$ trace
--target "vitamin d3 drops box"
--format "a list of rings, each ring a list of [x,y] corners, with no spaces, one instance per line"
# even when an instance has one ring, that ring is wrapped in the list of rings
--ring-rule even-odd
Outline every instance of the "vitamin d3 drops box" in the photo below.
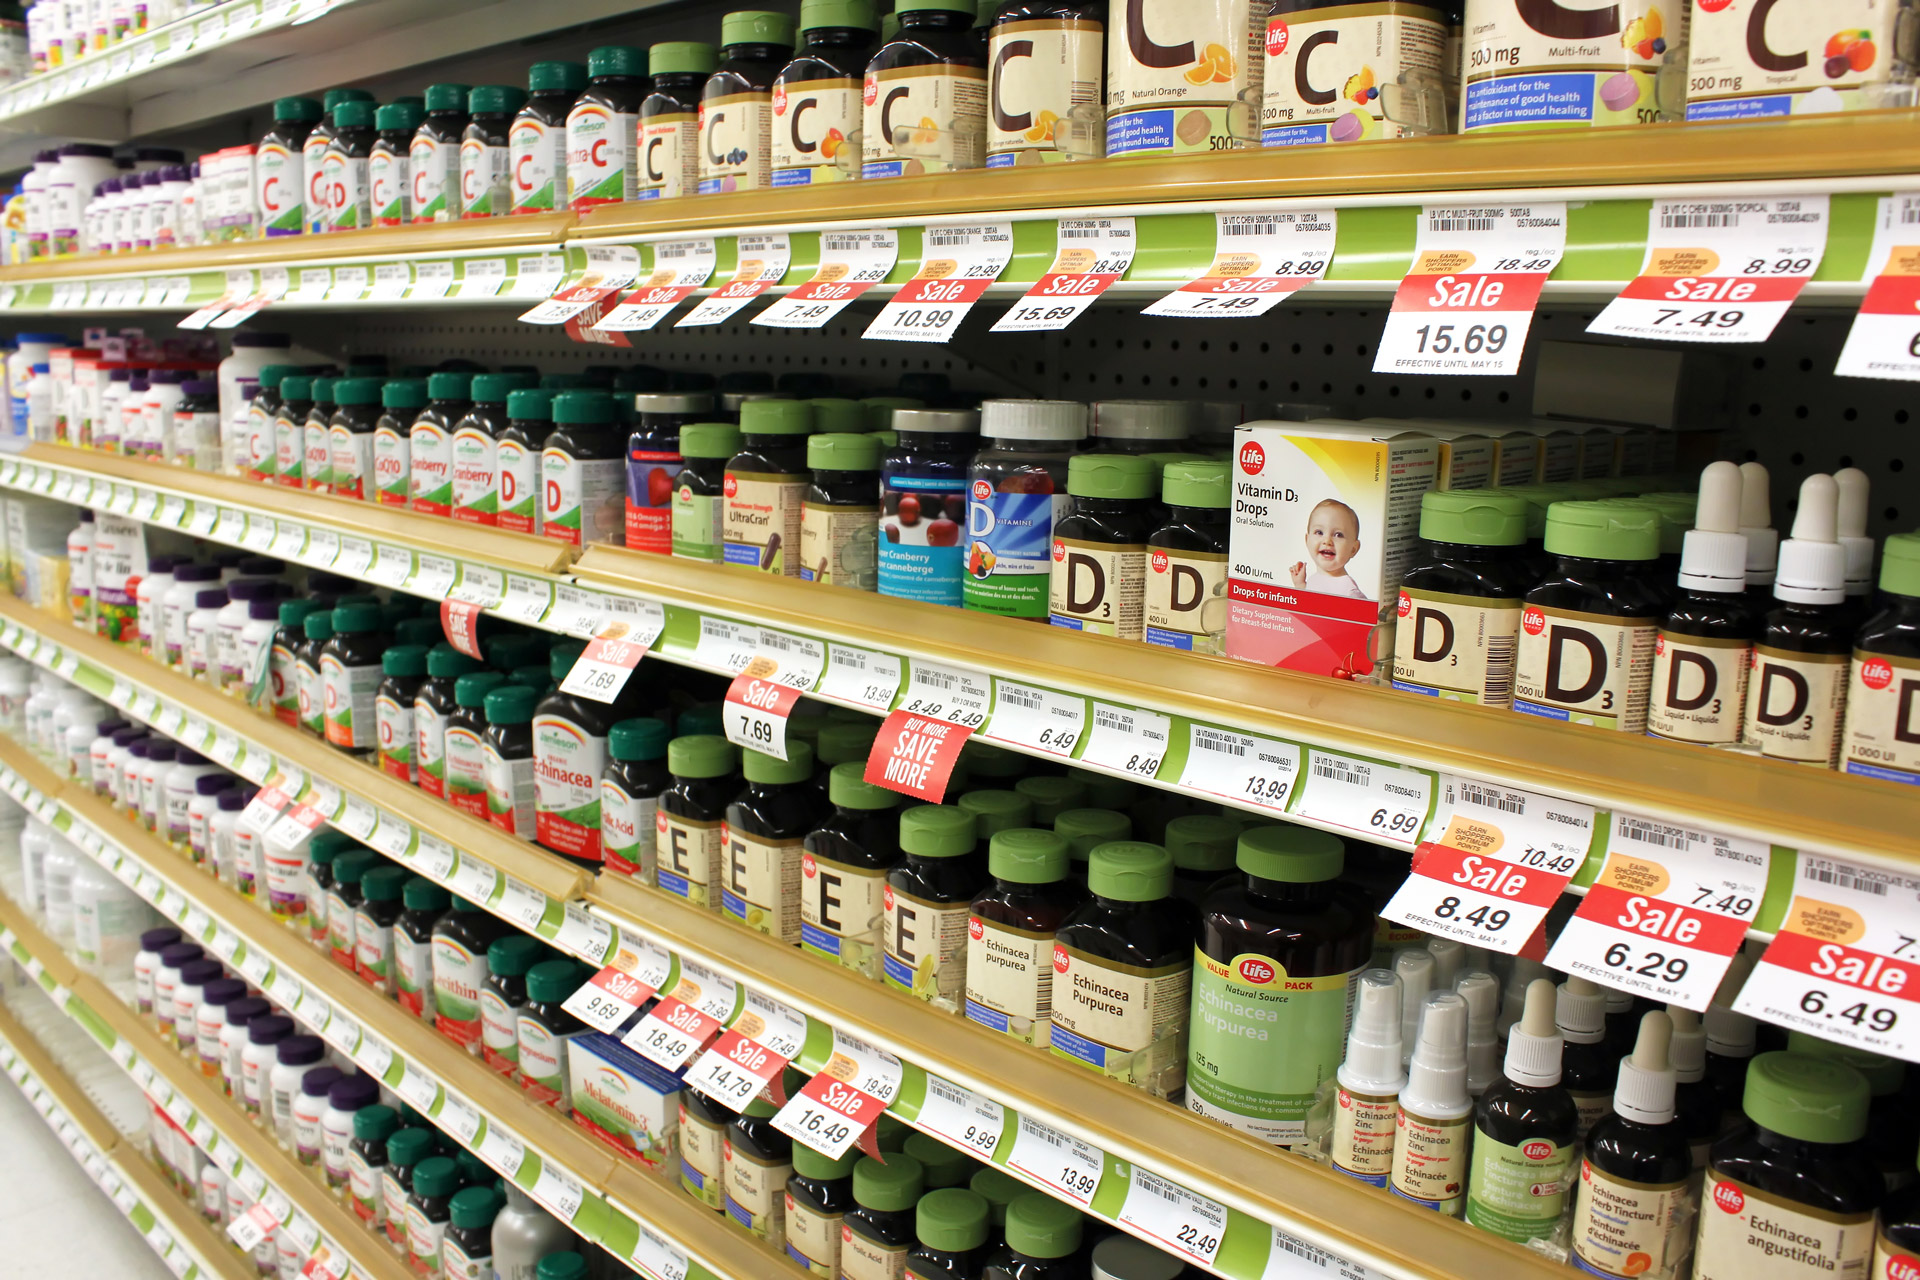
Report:
[[[1269,421],[1242,425],[1235,433],[1226,651],[1229,656],[1266,665],[1343,678],[1369,678],[1392,653],[1394,607],[1403,570],[1417,539],[1421,497],[1439,481],[1443,448],[1431,437],[1382,425],[1325,421],[1302,423]]]

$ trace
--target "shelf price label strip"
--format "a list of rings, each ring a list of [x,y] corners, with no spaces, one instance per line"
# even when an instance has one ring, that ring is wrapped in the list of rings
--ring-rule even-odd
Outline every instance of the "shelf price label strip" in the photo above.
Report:
[[[1324,276],[1333,258],[1337,227],[1337,211],[1327,209],[1263,213],[1216,213],[1216,249],[1206,273],[1143,309],[1146,316],[1212,318],[1261,316],[1295,292]]]
[[[864,339],[940,343],[949,342],[962,320],[1009,264],[1013,250],[1012,223],[1004,221],[971,225],[927,227],[922,235],[922,265],[912,278],[889,300],[863,334]]]
[[[1053,263],[1023,298],[1008,309],[993,326],[991,332],[1039,332],[1066,329],[1130,270],[1137,243],[1135,219],[1131,217],[1060,219],[1057,224],[1057,248]]]
[[[1901,192],[1878,200],[1874,239],[1868,262],[1868,287],[1836,364],[1835,373],[1842,376],[1920,381],[1920,192]]]
[[[811,277],[751,319],[750,324],[793,329],[815,329],[823,327],[869,290],[889,277],[898,261],[899,236],[893,227],[856,230],[824,231],[820,234],[819,264]]]

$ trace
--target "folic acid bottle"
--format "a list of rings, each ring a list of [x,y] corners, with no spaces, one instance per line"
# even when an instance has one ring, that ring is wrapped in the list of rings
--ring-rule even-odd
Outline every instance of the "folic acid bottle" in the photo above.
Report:
[[[771,98],[771,186],[781,187],[842,181],[858,175],[853,148],[861,123],[863,74],[877,43],[878,23],[871,0],[803,0],[798,25],[802,44],[793,60],[775,78]]]
[[[650,46],[648,58],[651,80],[650,91],[638,111],[638,149],[635,200],[676,198],[698,192],[700,157],[699,97],[719,61],[712,45],[695,42],[666,42]]]
[[[1920,703],[1920,605],[1920,534],[1899,534],[1884,540],[1879,587],[1886,604],[1861,627],[1854,641],[1841,758],[1844,772],[1896,782],[1920,785],[1920,718],[1914,710]]]
[[[1382,0],[1356,5],[1319,3],[1314,0],[1275,0],[1266,21],[1261,146],[1280,147],[1398,138],[1452,130],[1445,108],[1446,82],[1458,75],[1457,64],[1447,61],[1453,25],[1441,7]]]
[[[1717,461],[1703,471],[1694,527],[1685,534],[1678,585],[1680,592],[1657,635],[1648,719],[1648,736],[1723,748],[1736,747],[1741,741],[1756,622],[1745,595],[1745,538],[1737,531],[1741,481],[1737,465]]]
[[[1241,0],[1134,0],[1111,9],[1107,51],[1106,152],[1109,157],[1142,154],[1167,155],[1204,153],[1253,146],[1257,136],[1251,104],[1261,101],[1267,31],[1266,6]]]
[[[985,160],[987,77],[983,52],[973,35],[976,0],[900,0],[894,5],[899,31],[882,45],[867,66],[863,87],[863,178],[885,178],[979,168]]]
[[[1465,1215],[1467,1224],[1519,1243],[1552,1237],[1558,1226],[1571,1184],[1579,1119],[1573,1099],[1561,1085],[1562,1040],[1555,1023],[1556,988],[1544,977],[1527,985],[1523,1017],[1510,1029],[1502,1079],[1489,1087],[1476,1104],[1474,1141]]]
[[[1831,475],[1813,475],[1803,482],[1791,536],[1781,544],[1773,593],[1775,600],[1755,649],[1753,679],[1747,702],[1745,739],[1766,758],[1826,769],[1837,767],[1850,667],[1851,639],[1845,593],[1845,554],[1837,540],[1838,488]]]
[[[1496,707],[1510,706],[1523,597],[1535,581],[1524,550],[1528,504],[1524,498],[1494,490],[1430,491],[1421,497],[1420,546],[1402,580],[1394,639],[1393,688],[1439,699]]]
[[[740,11],[722,17],[720,63],[702,89],[699,110],[700,131],[699,194],[765,189],[771,182],[772,84],[793,54],[794,21],[785,14],[763,11]]]
[[[1552,576],[1526,594],[1518,643],[1513,708],[1525,714],[1635,734],[1644,733],[1658,626],[1667,611],[1661,592],[1644,571],[1659,555],[1659,514],[1650,508],[1611,506],[1594,502],[1554,502],[1548,512],[1544,549],[1557,560]]]
[[[1020,4],[983,4],[981,16],[988,21],[988,63],[990,70],[986,167],[994,168],[1035,165],[1103,155],[1102,67],[1106,37],[1103,5],[1094,0],[1021,0]]]
[[[670,732],[664,721],[652,718],[636,718],[615,723],[608,732],[609,763],[600,780],[600,815],[604,869],[652,884],[658,797],[672,781],[665,765]]]
[[[1676,1113],[1676,1076],[1669,1052],[1673,1023],[1664,1012],[1644,1014],[1633,1054],[1620,1064],[1613,1113],[1599,1121],[1589,1134],[1576,1188],[1571,1241],[1575,1265],[1596,1275],[1622,1280],[1642,1276],[1676,1276],[1691,1244],[1687,1231],[1696,1209],[1690,1181],[1692,1163],[1688,1136]]]

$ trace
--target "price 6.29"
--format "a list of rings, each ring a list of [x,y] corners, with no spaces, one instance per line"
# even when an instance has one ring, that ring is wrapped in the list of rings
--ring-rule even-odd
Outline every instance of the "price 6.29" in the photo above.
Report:
[[[1863,1000],[1841,1008],[1834,1008],[1830,992],[1819,988],[1811,988],[1801,996],[1799,1006],[1802,1012],[1831,1021],[1842,1021],[1883,1034],[1892,1031],[1898,1020],[1898,1013],[1890,1008],[1872,1006]]]
[[[1639,955],[1626,943],[1616,942],[1607,948],[1602,958],[1608,966],[1670,985],[1679,984],[1686,976],[1689,966],[1686,958],[1651,950]]]
[[[1415,331],[1418,337],[1418,352],[1422,354],[1448,354],[1458,350],[1466,354],[1497,353],[1503,349],[1508,337],[1508,328],[1504,325],[1471,325],[1456,336],[1459,326],[1450,324],[1420,326]]]

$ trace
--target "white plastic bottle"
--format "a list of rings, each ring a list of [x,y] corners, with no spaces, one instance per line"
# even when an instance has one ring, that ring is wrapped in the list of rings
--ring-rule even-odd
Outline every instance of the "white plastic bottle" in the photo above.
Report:
[[[93,627],[92,600],[92,547],[95,519],[92,510],[81,509],[78,522],[67,538],[67,552],[69,564],[68,603],[71,623],[80,629],[91,631]]]
[[[25,660],[9,656],[0,659],[0,733],[17,740],[24,740],[26,732],[26,701],[31,689],[32,667]]]
[[[1467,1055],[1468,1011],[1466,1001],[1455,992],[1443,990],[1430,993],[1423,1003],[1418,1041],[1410,1063],[1407,1086],[1400,1095],[1401,1120],[1389,1187],[1394,1194],[1449,1216],[1459,1217],[1463,1210],[1471,1144],[1473,1103],[1467,1091]]]
[[[1469,1094],[1476,1099],[1500,1077],[1500,1048],[1495,1028],[1501,1004],[1500,981],[1495,975],[1484,970],[1468,969],[1455,980],[1454,989],[1468,1004],[1467,1077]]]
[[[158,657],[163,653],[164,644],[161,611],[165,594],[174,585],[173,568],[184,558],[169,554],[153,554],[148,557],[148,571],[141,579],[135,591],[135,601],[138,650],[143,657]]]
[[[196,592],[194,607],[185,617],[183,653],[185,673],[197,680],[210,683],[219,663],[215,648],[219,612],[230,602],[226,588],[207,588]]]
[[[159,829],[168,841],[178,847],[188,847],[191,827],[189,809],[198,794],[197,785],[200,779],[221,774],[222,769],[197,752],[184,747],[177,750],[174,762],[161,779],[162,814]]]
[[[141,934],[156,918],[151,906],[89,858],[79,858],[72,879],[74,925],[74,957],[81,967],[107,984],[123,1001],[135,998],[134,961],[141,951]]]
[[[1399,1108],[1398,1097],[1408,1078],[1402,1064],[1402,985],[1399,976],[1386,969],[1370,969],[1358,975],[1352,1026],[1348,1036],[1345,1058],[1338,1069],[1330,1162],[1337,1171],[1377,1187],[1385,1187],[1392,1171]]]
[[[181,938],[180,929],[170,926],[158,926],[142,933],[139,939],[139,947],[132,964],[135,1009],[141,1015],[151,1015],[154,1010],[154,993],[155,975],[160,963],[160,951],[179,942]]]
[[[74,938],[73,880],[82,857],[63,836],[53,832],[42,862],[44,893],[43,916],[47,932],[63,949],[72,950]]]
[[[537,1280],[538,1264],[541,1258],[570,1246],[572,1235],[569,1229],[542,1208],[510,1180],[502,1182],[507,1201],[495,1218],[491,1236],[495,1280]]]

